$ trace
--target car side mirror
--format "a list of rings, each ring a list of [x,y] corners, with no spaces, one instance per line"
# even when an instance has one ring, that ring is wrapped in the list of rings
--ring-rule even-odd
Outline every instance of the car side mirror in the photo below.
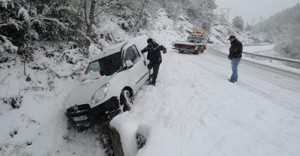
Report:
[[[130,60],[126,60],[125,64],[127,68],[131,68],[133,66],[133,62]]]

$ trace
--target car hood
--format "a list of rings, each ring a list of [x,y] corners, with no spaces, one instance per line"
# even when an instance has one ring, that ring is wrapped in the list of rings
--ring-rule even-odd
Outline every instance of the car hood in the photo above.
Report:
[[[104,76],[99,78],[91,80],[86,80],[80,84],[75,87],[69,94],[66,99],[65,103],[67,108],[75,105],[88,104],[89,104],[92,96],[94,95],[95,91],[105,84],[108,83],[112,76]],[[91,107],[93,107],[92,105]]]

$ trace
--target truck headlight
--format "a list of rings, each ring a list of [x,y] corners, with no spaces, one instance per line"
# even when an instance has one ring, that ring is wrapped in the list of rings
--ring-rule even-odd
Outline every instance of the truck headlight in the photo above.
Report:
[[[91,103],[94,104],[98,103],[99,102],[105,98],[107,94],[107,92],[109,88],[109,83],[108,83],[104,85],[99,88],[94,94],[91,99]]]

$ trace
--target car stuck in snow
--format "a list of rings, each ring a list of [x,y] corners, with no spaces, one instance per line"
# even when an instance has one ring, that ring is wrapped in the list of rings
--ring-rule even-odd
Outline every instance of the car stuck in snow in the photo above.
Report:
[[[85,79],[82,83],[75,87],[67,97],[65,101],[66,109],[67,107],[66,114],[68,120],[72,125],[78,128],[85,128],[91,126],[97,121],[107,121],[123,111],[129,110],[135,94],[139,89],[147,80],[149,76],[149,71],[147,67],[147,58],[140,52],[147,44],[148,36],[144,35],[132,39],[125,43],[121,43],[99,54],[91,59],[84,75]]]

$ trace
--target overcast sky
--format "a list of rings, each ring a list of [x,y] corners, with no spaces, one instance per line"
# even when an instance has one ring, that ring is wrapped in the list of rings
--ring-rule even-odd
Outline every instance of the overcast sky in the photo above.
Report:
[[[242,16],[245,21],[251,24],[253,19],[255,18],[257,23],[262,16],[265,20],[268,17],[285,9],[293,6],[300,2],[300,0],[215,0],[216,4],[218,5],[218,9],[216,10],[220,10],[220,8],[230,8],[230,15],[229,19],[231,23],[232,16],[233,17],[237,15]]]

